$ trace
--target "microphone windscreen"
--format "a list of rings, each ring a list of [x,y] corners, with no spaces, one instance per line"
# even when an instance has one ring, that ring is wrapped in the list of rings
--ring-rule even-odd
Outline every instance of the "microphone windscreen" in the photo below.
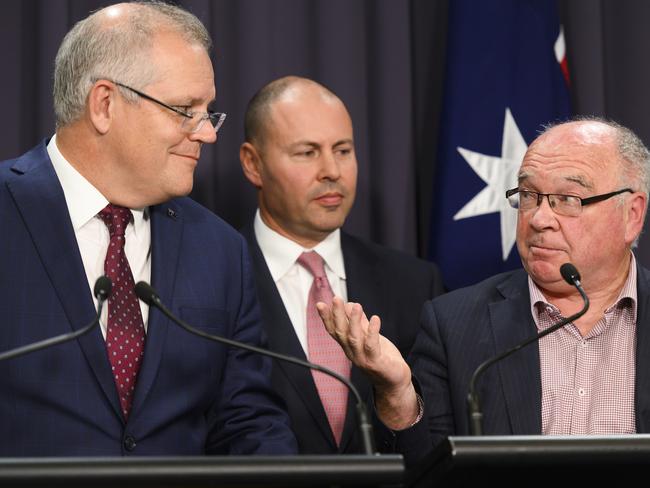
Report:
[[[574,265],[570,263],[565,263],[560,267],[560,272],[562,276],[568,284],[574,286],[576,281],[580,281],[581,277],[578,271]]]
[[[154,288],[144,281],[139,281],[135,286],[134,290],[139,299],[146,303],[146,304],[151,305],[155,297],[157,297],[157,293]]]
[[[110,296],[112,289],[112,282],[110,278],[104,275],[99,277],[96,281],[94,287],[94,296],[98,299],[106,300]]]

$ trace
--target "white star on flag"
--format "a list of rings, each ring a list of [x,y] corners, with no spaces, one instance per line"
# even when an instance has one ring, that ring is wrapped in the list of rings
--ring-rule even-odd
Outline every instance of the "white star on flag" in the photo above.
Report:
[[[500,224],[502,253],[503,261],[507,259],[516,241],[516,233],[517,211],[510,206],[505,197],[505,192],[509,189],[517,186],[517,173],[527,148],[527,144],[521,134],[509,108],[506,107],[502,141],[501,157],[491,156],[472,151],[461,147],[457,147],[458,151],[477,174],[487,185],[455,214],[453,219],[458,220],[496,212],[500,212]]]

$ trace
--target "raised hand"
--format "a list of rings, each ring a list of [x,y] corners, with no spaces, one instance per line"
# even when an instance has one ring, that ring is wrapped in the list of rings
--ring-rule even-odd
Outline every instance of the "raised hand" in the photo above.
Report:
[[[414,388],[411,381],[411,372],[409,366],[393,343],[380,334],[381,319],[374,314],[369,321],[359,303],[344,303],[339,297],[335,297],[331,306],[318,302],[317,308],[327,330],[341,346],[350,360],[367,374],[375,390],[375,405],[380,419],[390,428],[397,430],[408,427],[417,417],[418,407]]]

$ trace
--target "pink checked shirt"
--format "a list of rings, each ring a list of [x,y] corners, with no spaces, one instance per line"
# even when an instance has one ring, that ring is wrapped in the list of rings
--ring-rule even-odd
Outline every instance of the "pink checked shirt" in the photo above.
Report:
[[[542,433],[548,435],[589,434],[631,434],[636,432],[634,401],[637,299],[637,276],[635,259],[632,255],[628,277],[617,299],[605,312],[604,316],[584,338],[572,323],[542,338],[539,343],[542,389]],[[558,309],[547,301],[541,291],[529,276],[529,288],[531,300],[531,312],[539,332],[563,318]]]

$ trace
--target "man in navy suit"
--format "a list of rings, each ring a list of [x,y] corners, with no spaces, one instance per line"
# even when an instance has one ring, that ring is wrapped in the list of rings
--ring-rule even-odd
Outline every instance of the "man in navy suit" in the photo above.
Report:
[[[78,23],[66,36],[56,57],[54,89],[57,134],[19,158],[0,164],[0,350],[4,351],[81,328],[96,315],[91,290],[98,276],[119,270],[100,327],[79,339],[0,363],[0,456],[267,454],[295,453],[296,447],[285,409],[270,387],[270,360],[193,336],[135,298],[132,282],[149,281],[172,312],[206,332],[260,346],[263,336],[246,241],[222,220],[184,196],[190,192],[202,144],[215,142],[224,116],[209,110],[215,95],[209,36],[200,21],[184,10],[160,2],[108,6]],[[115,343],[126,360],[120,367],[115,361]],[[129,322],[129,332],[120,331],[122,312]]]
[[[335,294],[363,303],[367,309],[384,317],[382,332],[396,344],[401,354],[407,355],[415,339],[419,311],[424,301],[443,292],[441,276],[435,264],[357,238],[340,230],[353,203],[356,189],[357,168],[351,119],[342,101],[329,90],[314,81],[297,77],[285,77],[267,84],[249,102],[245,118],[246,142],[241,146],[240,157],[244,174],[257,189],[259,209],[252,224],[243,230],[250,245],[264,324],[272,349],[316,362],[327,361],[331,358],[319,356],[326,346],[309,339],[311,332],[307,317],[308,297],[315,278],[297,261],[303,253],[317,253],[322,259],[328,282]],[[311,371],[282,363],[274,363],[273,384],[286,401],[301,453],[326,454],[340,452],[363,453],[356,419],[354,398],[343,391],[344,408],[335,419],[328,412],[329,399],[324,399]],[[348,373],[367,403],[372,399],[370,383],[358,368],[352,368]],[[317,328],[326,333],[314,307]],[[335,350],[345,359],[343,351],[332,341]]]
[[[487,369],[476,385],[483,413],[482,431],[486,435],[529,434],[623,434],[650,433],[650,272],[637,263],[632,249],[644,225],[650,182],[650,153],[637,136],[621,125],[598,119],[583,119],[552,126],[530,145],[518,173],[518,186],[506,192],[509,202],[518,211],[517,243],[524,269],[495,276],[474,286],[458,290],[425,304],[421,330],[407,365],[388,341],[378,333],[379,317],[366,318],[358,304],[345,309],[341,300],[335,300],[334,307],[318,306],[330,331],[339,337],[350,358],[374,377],[377,414],[392,432],[384,432],[410,460],[420,457],[445,435],[470,433],[466,400],[470,378],[480,364],[584,308],[578,290],[564,281],[559,267],[570,261],[579,271],[591,305],[585,315]],[[418,393],[424,400],[424,418],[419,422]],[[412,382],[411,370],[418,381]]]

